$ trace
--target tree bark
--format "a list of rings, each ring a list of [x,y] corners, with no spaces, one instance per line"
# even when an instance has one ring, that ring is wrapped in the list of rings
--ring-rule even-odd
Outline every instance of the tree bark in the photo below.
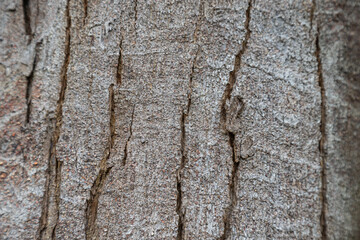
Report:
[[[1,6],[0,64],[1,87],[0,222],[1,239],[283,239],[360,239],[360,93],[360,2],[356,0],[298,0],[294,1],[238,0],[159,1],[151,0],[81,0],[2,0]]]

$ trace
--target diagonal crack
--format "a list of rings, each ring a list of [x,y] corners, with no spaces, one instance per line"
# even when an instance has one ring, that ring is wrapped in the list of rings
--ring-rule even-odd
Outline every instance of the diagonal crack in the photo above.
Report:
[[[237,181],[237,174],[239,166],[239,163],[236,158],[235,134],[227,129],[226,125],[227,115],[226,102],[230,100],[234,85],[235,85],[237,74],[241,67],[242,58],[247,49],[249,38],[250,40],[251,32],[249,26],[251,18],[250,14],[252,7],[252,0],[249,0],[248,5],[246,12],[245,29],[246,31],[244,39],[240,50],[235,57],[234,69],[230,72],[229,77],[229,81],[225,89],[222,101],[221,108],[221,119],[224,125],[224,128],[229,138],[229,144],[232,150],[232,157],[233,165],[231,175],[231,180],[229,184],[230,204],[225,211],[224,220],[224,231],[220,239],[223,240],[228,239],[231,228],[230,230],[230,220],[233,209],[237,202],[236,190],[235,185]]]
[[[55,129],[50,141],[47,176],[41,216],[40,219],[39,230],[39,239],[55,239],[55,231],[59,216],[60,189],[61,179],[61,173],[62,163],[56,155],[56,148],[61,132],[61,128],[63,121],[63,104],[65,100],[65,95],[67,87],[67,76],[68,66],[70,62],[70,42],[71,38],[70,33],[71,24],[70,7],[70,0],[67,0],[67,3],[65,13],[66,24],[65,37],[65,46],[64,55],[65,57],[63,65],[61,69],[60,77],[61,81],[61,87],[58,101],[57,101]]]
[[[322,184],[321,191],[321,214],[320,221],[321,227],[322,239],[327,239],[327,234],[326,211],[326,201],[327,203],[326,194],[327,189],[326,180],[326,165],[325,167],[326,159],[326,154],[324,145],[326,140],[326,100],[324,82],[322,68],[322,63],[320,54],[321,52],[319,41],[319,37],[320,33],[319,26],[317,30],[315,42],[316,49],[315,51],[315,55],[317,62],[317,75],[320,89],[321,99],[321,116],[320,127],[321,137],[319,143],[320,160],[321,168],[321,186]]]
[[[114,93],[113,84],[111,84],[109,88],[109,112],[110,116],[109,123],[109,130],[110,134],[109,136],[108,145],[100,162],[100,169],[98,174],[94,182],[90,191],[90,195],[89,200],[87,200],[85,220],[85,229],[86,239],[94,239],[96,232],[96,224],[97,214],[99,199],[101,195],[108,175],[112,167],[108,167],[107,163],[110,157],[112,148],[113,148],[115,139],[115,108]]]

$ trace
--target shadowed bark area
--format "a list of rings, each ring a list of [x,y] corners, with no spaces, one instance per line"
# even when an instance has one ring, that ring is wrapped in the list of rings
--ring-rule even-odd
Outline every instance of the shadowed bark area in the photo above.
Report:
[[[280,1],[250,0],[169,1],[134,0],[75,1],[71,0],[3,0],[0,5],[2,27],[0,31],[0,165],[0,230],[2,239],[280,239],[360,239],[360,232],[360,61],[359,1],[319,0]]]

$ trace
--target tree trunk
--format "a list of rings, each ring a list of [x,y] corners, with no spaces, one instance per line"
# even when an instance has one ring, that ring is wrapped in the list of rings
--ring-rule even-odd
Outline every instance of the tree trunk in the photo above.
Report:
[[[310,239],[360,239],[360,2],[356,0],[297,0],[293,1],[241,0],[210,0],[206,1],[156,0],[47,0],[1,0],[0,66],[1,86],[0,225],[1,239]]]

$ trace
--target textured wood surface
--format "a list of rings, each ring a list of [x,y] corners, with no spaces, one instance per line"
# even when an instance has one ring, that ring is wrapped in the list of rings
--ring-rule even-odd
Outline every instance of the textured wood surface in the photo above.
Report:
[[[0,42],[0,111],[0,239],[360,239],[360,24],[360,3],[356,0],[297,0],[293,1],[237,0],[163,0],[103,0],[47,0],[5,0],[0,3],[1,19]]]

